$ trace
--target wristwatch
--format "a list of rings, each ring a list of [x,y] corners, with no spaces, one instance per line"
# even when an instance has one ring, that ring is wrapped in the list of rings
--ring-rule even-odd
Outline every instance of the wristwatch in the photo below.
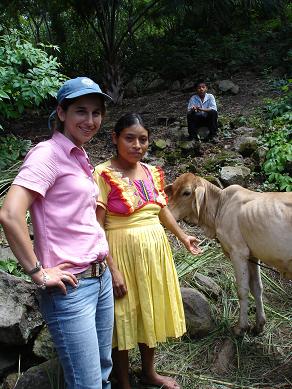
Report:
[[[28,275],[30,276],[38,272],[42,269],[42,266],[40,262],[38,261],[37,261],[34,268],[27,272]]]

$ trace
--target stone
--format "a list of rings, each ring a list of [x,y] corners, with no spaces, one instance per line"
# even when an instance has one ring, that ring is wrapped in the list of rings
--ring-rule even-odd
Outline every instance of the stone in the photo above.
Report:
[[[250,169],[244,166],[225,166],[221,168],[220,175],[220,180],[227,185],[237,184],[243,186],[244,186],[246,182],[246,178],[250,175]]]
[[[2,387],[4,389],[14,389],[19,377],[18,373],[11,373],[4,379]]]
[[[207,139],[210,133],[209,128],[207,127],[200,127],[199,129],[198,127],[197,133],[200,139],[205,140]]]
[[[46,325],[41,330],[39,334],[37,336],[34,342],[33,351],[36,356],[48,360],[56,357],[56,351],[50,334]]]
[[[9,246],[0,246],[0,260],[3,260],[12,259],[16,261],[16,259],[12,251]]]
[[[210,333],[214,328],[214,323],[211,314],[211,310],[207,298],[200,292],[193,288],[188,288],[182,287],[181,291],[186,320],[187,332],[190,337],[201,337],[206,335]]]
[[[242,135],[246,135],[250,136],[255,132],[255,128],[245,127],[246,126],[243,126],[239,127],[235,129],[234,130],[235,133]]]
[[[43,324],[43,320],[38,308],[38,304],[36,294],[36,286],[18,277],[13,276],[2,271],[0,271],[0,342],[5,344],[14,345],[20,345],[27,344],[32,337],[38,332]]]
[[[218,86],[221,91],[226,92],[231,89],[234,85],[234,83],[232,81],[228,80],[222,80],[218,81]]]
[[[238,138],[235,143],[235,150],[240,153],[243,157],[249,157],[257,150],[258,144],[258,140],[256,137],[248,136],[242,136]]]
[[[227,338],[226,338],[221,346],[221,347],[217,352],[214,360],[213,365],[211,368],[211,371],[217,374],[224,374],[228,372],[233,365],[234,367],[234,359],[236,350],[235,345],[232,340],[233,339]]]
[[[199,273],[195,273],[194,278],[196,283],[196,287],[202,292],[209,297],[213,298],[218,299],[221,293],[221,289],[218,284],[209,277],[205,275]]]
[[[22,374],[17,383],[14,389],[50,389],[54,388],[63,389],[65,388],[62,372],[62,369],[57,359],[52,359],[41,364],[37,366],[32,367]]]
[[[154,141],[153,144],[155,148],[159,150],[163,150],[167,147],[167,143],[165,139],[158,139]]]

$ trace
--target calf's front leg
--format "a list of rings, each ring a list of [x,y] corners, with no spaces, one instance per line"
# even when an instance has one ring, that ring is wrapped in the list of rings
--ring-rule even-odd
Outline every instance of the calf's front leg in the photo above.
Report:
[[[239,301],[240,309],[239,319],[237,323],[233,329],[235,335],[241,335],[249,329],[248,318],[248,304],[249,282],[249,274],[248,255],[241,255],[237,252],[233,252],[230,256],[230,258],[233,264],[236,281],[237,287],[237,292]]]

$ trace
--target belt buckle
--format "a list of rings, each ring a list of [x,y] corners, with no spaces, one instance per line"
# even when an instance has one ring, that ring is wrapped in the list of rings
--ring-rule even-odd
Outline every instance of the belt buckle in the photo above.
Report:
[[[97,278],[101,277],[104,273],[107,267],[107,265],[105,261],[101,261],[103,262],[93,262],[91,265],[91,277]]]

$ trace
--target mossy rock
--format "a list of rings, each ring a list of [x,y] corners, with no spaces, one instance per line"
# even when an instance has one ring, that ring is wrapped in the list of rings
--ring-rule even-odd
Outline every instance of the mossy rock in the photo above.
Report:
[[[169,147],[169,142],[167,140],[163,139],[158,139],[154,141],[153,142],[152,146],[153,144],[154,149],[160,150],[164,150],[168,145]]]
[[[204,162],[203,167],[205,171],[209,172],[213,172],[218,170],[218,168],[228,165],[235,162],[236,161],[240,161],[243,159],[237,153],[228,151],[224,151],[221,153],[206,159]]]

